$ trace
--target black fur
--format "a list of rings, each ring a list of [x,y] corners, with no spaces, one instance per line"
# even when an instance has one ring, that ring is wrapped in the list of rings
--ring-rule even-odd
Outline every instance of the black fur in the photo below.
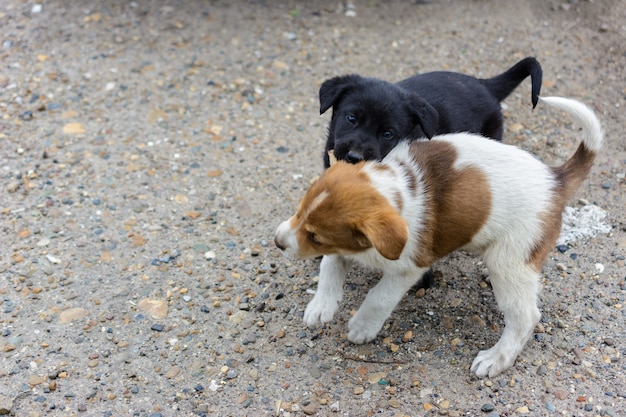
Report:
[[[487,79],[479,79],[460,73],[438,71],[415,76],[394,84],[380,79],[363,77],[355,74],[336,77],[325,81],[319,91],[320,115],[333,107],[324,156],[324,167],[329,168],[328,150],[334,149],[335,158],[354,163],[364,160],[381,160],[400,140],[407,139],[428,138],[440,134],[468,131],[498,140],[502,140],[503,122],[500,103],[527,77],[531,76],[533,109],[536,106],[542,82],[542,68],[534,57],[527,57],[500,75]]]

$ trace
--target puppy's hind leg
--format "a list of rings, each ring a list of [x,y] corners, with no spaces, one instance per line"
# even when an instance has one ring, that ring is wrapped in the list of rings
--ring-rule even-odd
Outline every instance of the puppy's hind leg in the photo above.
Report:
[[[505,326],[503,333],[498,342],[490,349],[479,352],[472,364],[471,369],[478,377],[494,377],[510,367],[511,367],[529,339],[532,335],[534,328],[540,318],[540,313],[537,306],[539,287],[538,273],[531,267],[522,262],[514,262],[508,265],[505,261],[490,262],[486,256],[485,261],[490,271],[490,279],[496,300],[504,316]]]
[[[387,271],[377,285],[369,291],[363,303],[357,312],[350,320],[348,326],[349,329],[348,338],[352,343],[360,344],[368,342],[374,339],[381,329],[384,323],[405,294],[422,276],[429,268],[412,268],[412,269],[401,271]]]
[[[347,270],[352,262],[338,255],[331,255],[329,256],[324,256],[321,262],[318,287],[315,295],[312,300],[308,304],[304,314],[304,322],[307,326],[311,326],[332,321],[334,314],[338,308],[338,304],[342,299],[344,282],[346,278]]]
[[[498,141],[502,141],[503,131],[503,116],[498,108],[498,111],[493,113],[485,119],[479,133],[483,134],[485,137],[497,140]]]

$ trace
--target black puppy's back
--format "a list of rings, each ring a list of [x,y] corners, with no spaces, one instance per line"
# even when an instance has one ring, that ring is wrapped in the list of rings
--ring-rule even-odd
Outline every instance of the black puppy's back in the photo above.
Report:
[[[436,135],[466,131],[483,135],[500,141],[502,137],[502,118],[499,100],[477,79],[471,76],[459,73],[442,71],[436,71],[415,76],[396,83],[401,87],[417,94],[437,110],[439,120]]]

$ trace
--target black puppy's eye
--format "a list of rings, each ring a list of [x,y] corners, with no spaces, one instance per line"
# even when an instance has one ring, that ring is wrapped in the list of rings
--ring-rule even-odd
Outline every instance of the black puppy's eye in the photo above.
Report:
[[[355,116],[352,114],[347,114],[345,117],[347,122],[351,124],[355,124],[356,122],[356,116]]]
[[[312,243],[316,245],[320,245],[321,243],[317,238],[317,236],[312,232],[307,232],[307,239]]]
[[[382,136],[385,140],[389,140],[393,138],[394,136],[393,132],[389,131],[385,131],[382,135]]]

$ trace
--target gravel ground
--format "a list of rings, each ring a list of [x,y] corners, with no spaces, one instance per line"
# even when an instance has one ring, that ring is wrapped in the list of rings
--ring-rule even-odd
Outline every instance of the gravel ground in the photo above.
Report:
[[[335,1],[58,1],[0,0],[0,348],[0,413],[21,416],[277,416],[325,415],[571,416],[626,416],[625,280],[626,222],[625,210],[626,1],[434,0],[426,4],[412,0],[339,2]],[[328,115],[318,116],[317,90],[324,79],[351,71],[396,81],[418,72],[445,69],[486,77],[497,74],[527,55],[537,56],[544,69],[543,94],[577,97],[597,110],[606,130],[606,144],[590,176],[570,204],[577,209],[590,202],[605,210],[610,232],[573,241],[551,252],[543,270],[543,319],[513,368],[492,380],[475,378],[468,369],[477,351],[496,342],[504,326],[479,258],[459,252],[436,264],[436,287],[407,294],[375,342],[357,347],[346,340],[346,323],[378,272],[356,269],[349,274],[347,295],[335,323],[322,329],[305,329],[301,317],[315,287],[319,261],[290,261],[272,245],[274,228],[291,214],[312,179],[320,173]],[[505,101],[505,141],[525,148],[552,165],[569,157],[581,139],[569,119],[540,106],[532,112],[528,80]]]

